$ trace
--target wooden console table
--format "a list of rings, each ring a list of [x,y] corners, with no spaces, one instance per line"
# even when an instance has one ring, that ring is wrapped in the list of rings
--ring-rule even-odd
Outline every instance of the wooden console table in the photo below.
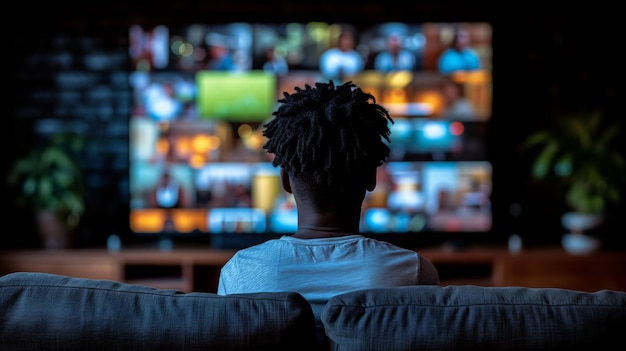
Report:
[[[235,250],[189,249],[178,249],[170,251],[161,251],[157,249],[130,249],[112,252],[102,249],[80,249],[76,250],[33,250],[0,252],[0,274],[18,271],[44,272],[86,278],[113,280],[146,285],[158,288],[178,289],[184,291],[217,291],[217,280],[219,276],[219,269],[234,255]]]
[[[524,250],[518,254],[510,253],[506,248],[472,248],[462,251],[430,250],[418,250],[422,254],[438,267],[443,285],[456,284],[471,284],[487,286],[515,286],[564,288],[585,291],[595,291],[604,289],[626,291],[626,251],[605,251],[587,255],[571,255],[558,246],[553,248],[536,248]]]
[[[439,269],[442,285],[518,286],[567,288],[585,291],[595,291],[603,289],[626,291],[626,252],[603,252],[590,255],[571,255],[559,248],[530,249],[514,255],[502,248],[471,248],[461,251],[453,251],[435,248],[417,250]],[[216,292],[220,269],[236,250],[194,249],[175,249],[171,251],[160,251],[156,249],[129,249],[113,252],[97,249],[80,249],[55,251],[35,250],[9,251],[0,252],[0,275],[17,271],[31,271],[52,273],[78,277],[113,280],[184,291],[199,291]]]

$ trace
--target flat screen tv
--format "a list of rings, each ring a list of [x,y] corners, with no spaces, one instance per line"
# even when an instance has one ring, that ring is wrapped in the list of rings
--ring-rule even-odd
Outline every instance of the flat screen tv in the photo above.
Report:
[[[363,206],[361,227],[363,234],[407,242],[460,237],[470,239],[493,230],[493,215],[491,203],[493,168],[488,156],[487,133],[492,114],[492,27],[486,22],[456,23],[439,22],[409,23],[389,22],[360,26],[343,23],[299,22],[295,23],[199,23],[178,27],[159,26],[148,28],[135,25],[129,29],[129,53],[132,63],[133,111],[130,117],[130,230],[134,237],[209,238],[214,245],[246,246],[295,231],[297,224],[297,209],[293,199],[280,187],[279,170],[273,167],[263,149],[262,125],[270,120],[282,94],[318,81],[354,82],[389,110],[395,122],[391,127],[391,156],[379,169],[377,189],[368,193]],[[322,54],[335,47],[340,33],[347,30],[354,34],[354,48],[363,65],[356,71],[345,68],[340,76],[329,76],[322,67]],[[470,34],[470,47],[479,59],[479,67],[463,71],[445,72],[440,69],[439,61],[460,26]],[[412,66],[393,69],[378,67],[377,57],[388,48],[391,36],[397,39],[410,59]]]

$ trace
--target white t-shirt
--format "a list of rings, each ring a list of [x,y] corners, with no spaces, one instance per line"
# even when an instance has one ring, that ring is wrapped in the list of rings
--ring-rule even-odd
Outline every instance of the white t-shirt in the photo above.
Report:
[[[379,241],[359,235],[313,239],[302,239],[286,236],[238,251],[222,268],[217,290],[219,295],[238,293],[295,291],[300,293],[311,303],[315,316],[319,319],[323,307],[330,297],[359,289],[428,284],[439,284],[438,272],[432,264],[424,259],[414,251],[398,247],[383,241]]]

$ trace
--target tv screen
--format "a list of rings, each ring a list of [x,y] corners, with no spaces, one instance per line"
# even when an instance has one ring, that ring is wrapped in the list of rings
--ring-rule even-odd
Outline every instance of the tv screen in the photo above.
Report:
[[[204,237],[254,235],[259,238],[293,233],[297,225],[297,208],[292,197],[281,189],[278,172],[264,151],[263,124],[270,120],[284,92],[290,93],[318,81],[354,82],[388,109],[393,119],[389,159],[378,171],[378,186],[367,195],[363,205],[361,228],[365,234],[419,236],[425,233],[436,235],[487,233],[492,229],[491,193],[493,169],[487,155],[487,137],[492,105],[491,25],[484,22],[458,23],[406,23],[390,22],[359,26],[343,23],[303,22],[299,23],[264,23],[194,24],[173,28],[164,25],[151,28],[132,26],[129,32],[132,67],[133,112],[130,118],[130,230],[137,236],[165,235],[179,237],[200,236]],[[476,67],[447,71],[442,59],[460,27],[469,35],[469,46],[476,60]],[[351,33],[353,55],[333,57],[343,32]],[[393,55],[394,48],[401,48],[402,54]],[[325,66],[337,64],[334,69]]]
[[[274,74],[260,71],[230,72],[205,70],[196,72],[197,99],[196,104],[199,119],[215,119],[227,121],[240,121],[244,122],[255,121],[263,121],[269,119],[276,105],[276,78]]]

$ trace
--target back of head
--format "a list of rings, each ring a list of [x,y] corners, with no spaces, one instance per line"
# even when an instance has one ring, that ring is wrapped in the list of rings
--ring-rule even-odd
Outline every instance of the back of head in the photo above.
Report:
[[[454,32],[453,42],[453,47],[457,49],[458,50],[463,50],[468,47],[470,46],[470,32],[464,27],[459,25],[455,27]]]
[[[307,84],[304,89],[296,87],[295,93],[289,94],[285,92],[280,106],[273,114],[274,118],[266,124],[263,134],[267,139],[264,149],[274,155],[273,165],[280,167],[301,184],[306,184],[307,196],[315,198],[321,207],[343,197],[342,196],[365,190],[365,175],[373,171],[385,161],[390,151],[388,144],[390,133],[389,124],[394,122],[385,109],[376,103],[373,95],[364,92],[351,82],[336,86],[331,80],[329,83],[316,83],[314,88]]]
[[[355,39],[355,35],[352,31],[348,30],[344,30],[339,34],[338,41],[338,48],[343,51],[349,51],[353,49],[354,49]]]

